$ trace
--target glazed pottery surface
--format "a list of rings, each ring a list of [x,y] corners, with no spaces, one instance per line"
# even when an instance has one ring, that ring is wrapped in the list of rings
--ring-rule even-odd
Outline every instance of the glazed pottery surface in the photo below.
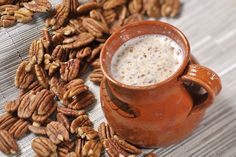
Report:
[[[107,120],[117,134],[128,141],[136,145],[143,147],[163,147],[180,141],[189,136],[199,123],[201,121],[205,111],[212,103],[215,96],[221,91],[221,81],[217,74],[211,70],[198,64],[195,59],[190,56],[190,47],[188,41],[182,32],[173,26],[166,23],[155,21],[145,21],[126,26],[114,33],[106,42],[102,50],[100,58],[101,60],[101,66],[105,76],[100,88],[100,92],[103,111]],[[123,84],[113,79],[110,73],[110,66],[112,57],[118,48],[126,41],[135,37],[148,34],[160,34],[168,36],[176,41],[184,51],[184,58],[181,67],[169,78],[157,84],[146,86],[131,86]]]

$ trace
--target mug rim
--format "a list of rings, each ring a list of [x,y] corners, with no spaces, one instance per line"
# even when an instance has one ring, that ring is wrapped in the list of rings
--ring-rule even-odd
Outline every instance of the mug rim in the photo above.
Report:
[[[143,90],[155,88],[161,86],[170,82],[182,74],[189,61],[190,55],[190,45],[188,40],[184,33],[174,26],[165,22],[157,21],[143,21],[139,22],[135,22],[131,24],[129,24],[120,28],[113,33],[111,35],[106,41],[101,51],[100,58],[100,62],[102,71],[106,79],[107,79],[116,85],[124,88],[136,90]],[[110,73],[104,66],[105,62],[106,48],[109,43],[117,38],[121,32],[123,33],[128,29],[138,26],[139,25],[154,25],[162,27],[167,27],[172,30],[179,34],[183,41],[184,47],[186,47],[182,64],[181,65],[176,71],[175,73],[174,73],[166,79],[162,81],[149,85],[142,86],[138,86],[128,85],[118,81],[112,77]]]

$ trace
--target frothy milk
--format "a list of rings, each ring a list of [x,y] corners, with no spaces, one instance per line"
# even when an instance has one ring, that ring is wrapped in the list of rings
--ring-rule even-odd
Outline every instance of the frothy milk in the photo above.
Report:
[[[111,62],[111,74],[113,78],[120,82],[128,85],[139,86],[144,86],[154,84],[162,81],[166,79],[175,73],[178,69],[182,63],[184,54],[180,46],[172,39],[166,36],[157,34],[151,35],[145,35],[141,36],[131,39],[123,44],[117,51],[114,55]]]

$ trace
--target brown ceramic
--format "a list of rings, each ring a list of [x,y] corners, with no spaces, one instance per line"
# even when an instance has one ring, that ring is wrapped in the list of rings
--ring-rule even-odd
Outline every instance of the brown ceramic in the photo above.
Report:
[[[118,135],[132,143],[142,147],[163,147],[180,141],[189,136],[199,123],[201,121],[205,111],[212,103],[215,96],[221,91],[221,82],[216,73],[209,69],[198,64],[192,64],[195,62],[190,56],[190,49],[188,41],[182,32],[173,26],[166,23],[155,21],[145,21],[128,25],[111,35],[111,36],[106,42],[100,56],[102,69],[105,75],[105,78],[101,84],[101,98],[102,106],[105,116],[109,123]],[[111,77],[110,71],[111,58],[119,47],[125,42],[130,39],[145,34],[161,34],[166,35],[172,38],[181,46],[184,51],[185,55],[182,65],[171,77],[157,84],[146,86],[133,86],[122,84]],[[206,93],[202,93],[201,86],[205,89]]]

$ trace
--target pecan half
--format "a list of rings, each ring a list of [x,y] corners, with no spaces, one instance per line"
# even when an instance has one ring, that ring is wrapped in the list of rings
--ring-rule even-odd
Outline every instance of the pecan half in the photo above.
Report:
[[[117,142],[113,139],[104,139],[103,141],[103,145],[105,149],[109,156],[110,157],[126,156],[124,157],[129,156],[129,154],[120,147]]]
[[[29,10],[33,12],[47,12],[51,10],[52,8],[52,7],[51,3],[47,0],[35,0],[25,3],[23,3],[23,6]]]
[[[60,64],[56,61],[57,62],[53,61],[52,62],[52,58],[49,54],[45,54],[44,57],[44,69],[47,70],[48,70],[48,75],[51,76],[60,68]]]
[[[22,61],[24,62],[21,62],[16,71],[15,82],[15,86],[18,88],[24,89],[28,87],[30,85],[34,78],[34,75],[32,73],[28,72],[26,72],[25,68],[28,63],[27,61]]]
[[[27,94],[18,100],[19,106],[17,112],[18,117],[25,119],[30,118],[33,113],[35,110],[38,104],[32,103],[34,101],[35,97],[35,94],[32,90],[31,92]]]
[[[72,121],[70,128],[70,131],[73,135],[73,133],[77,133],[79,127],[86,126],[92,126],[92,123],[87,115],[81,115],[77,117],[77,118]]]
[[[82,109],[87,107],[93,104],[96,100],[94,95],[90,92],[84,92],[80,94],[76,96],[74,96],[76,97],[71,100],[73,101],[68,101],[68,105],[67,103],[68,108],[76,109],[79,110],[77,109]]]
[[[144,10],[149,17],[159,18],[161,15],[161,5],[159,0],[143,0]]]
[[[26,121],[22,119],[19,119],[18,121],[13,124],[9,130],[8,130],[11,135],[16,139],[19,139],[25,135],[28,131],[28,127],[29,123]]]
[[[19,10],[15,11],[14,12],[14,16],[16,17],[17,21],[18,22],[23,23],[27,23],[33,19],[33,13],[29,10],[25,8],[20,8]]]
[[[68,154],[69,150],[67,150],[67,149],[62,147],[58,147],[57,149],[57,153],[59,157],[64,157]]]
[[[35,67],[35,73],[37,78],[39,82],[44,88],[48,88],[49,85],[48,82],[47,78],[46,73],[42,67],[40,65],[36,64]]]
[[[0,5],[0,15],[14,15],[14,11],[18,10],[19,8],[19,6],[10,4],[5,4],[7,5]]]
[[[181,5],[180,6],[180,1],[178,0],[164,0],[162,5],[161,8],[161,15],[167,17],[175,17],[179,13]]]
[[[47,28],[43,28],[42,31],[42,42],[44,46],[44,47],[48,52],[49,50],[50,45],[51,47],[52,41],[51,36],[48,29]]]
[[[87,31],[93,35],[93,36],[98,37],[98,38],[103,36],[103,33],[109,33],[109,30],[106,24],[103,23],[98,21],[91,18],[84,18],[82,22],[83,25],[86,30],[87,28]]]
[[[129,11],[131,14],[140,13],[142,9],[142,0],[131,0],[128,5]]]
[[[87,141],[83,147],[82,154],[82,156],[88,156],[99,157],[101,153],[102,149],[102,143],[100,141],[92,140],[91,141]]]
[[[75,152],[71,152],[67,154],[66,157],[77,157],[77,154]]]
[[[83,139],[79,138],[76,142],[76,144],[75,151],[78,157],[82,156],[82,150],[85,143],[85,139]]]
[[[2,17],[1,15],[0,22],[0,28],[1,26],[5,28],[8,27],[14,26],[16,23],[16,17],[11,15],[3,15]]]
[[[73,49],[71,48],[80,48],[89,44],[93,42],[95,38],[94,37],[92,34],[86,32],[82,32],[84,33],[81,33],[78,35],[72,37],[66,38],[63,42],[63,46],[62,44],[63,48]]]
[[[107,124],[104,122],[103,122],[99,125],[98,129],[98,133],[101,140],[106,139],[113,138],[114,134],[114,132],[112,128],[111,128],[109,124]]]
[[[67,116],[74,117],[78,117],[78,116],[86,114],[87,113],[83,110],[75,110],[63,107],[59,106],[57,109],[57,111]]]
[[[68,60],[68,54],[66,50],[60,45],[56,46],[56,47],[53,51],[51,56],[53,60],[58,61],[64,62]]]
[[[91,54],[87,59],[88,62],[90,62],[98,58],[102,49],[104,45],[105,44],[99,44],[97,47],[92,50]]]
[[[72,59],[66,62],[62,63],[61,64],[60,70],[61,78],[62,80],[67,82],[72,80],[76,78],[78,76],[80,68],[80,60],[78,59]]]
[[[72,97],[77,95],[83,92],[88,91],[88,86],[85,85],[83,80],[81,79],[75,79],[69,82],[69,83],[65,85],[66,91],[63,97],[63,99],[72,98]]]
[[[71,0],[70,5],[70,15],[73,16],[77,16],[77,9],[79,5],[79,1],[77,0]]]
[[[95,69],[92,71],[93,72],[89,74],[89,77],[90,81],[91,81],[97,84],[100,84],[104,76],[103,72],[102,72],[101,68],[97,68],[99,69]]]
[[[52,77],[50,81],[50,89],[58,98],[62,100],[63,98],[64,93],[66,92],[65,83],[64,81],[55,77]]]
[[[19,149],[17,144],[13,137],[6,130],[0,130],[0,149],[3,153],[8,154],[15,154],[17,153]]]
[[[40,64],[42,63],[45,51],[44,53],[44,46],[42,41],[41,39],[39,40],[34,40],[31,44],[29,51],[29,57],[31,64],[36,64],[34,63]]]
[[[34,150],[37,155],[44,157],[50,157],[57,156],[57,151],[56,153],[57,147],[52,141],[47,138],[43,137],[38,137],[34,139],[33,140],[31,144],[32,149]]]
[[[56,117],[58,122],[59,122],[64,125],[64,126],[68,131],[70,128],[70,123],[68,119],[65,115],[61,113],[57,113],[57,116]]]
[[[29,131],[37,135],[46,135],[47,134],[46,131],[46,127],[37,126],[31,125],[29,125],[28,128]]]
[[[64,141],[59,144],[59,146],[68,150],[69,151],[70,151],[74,150],[75,142],[70,139],[68,141]]]
[[[58,4],[55,8],[55,12],[52,17],[47,18],[45,22],[45,23],[47,27],[52,26],[52,29],[55,30],[62,26],[64,23],[67,17],[69,16],[70,10],[71,1],[69,0],[63,0],[62,3]]]
[[[103,9],[105,10],[114,8],[122,5],[126,3],[126,0],[109,0],[105,1],[105,3],[103,5]]]
[[[93,63],[92,61],[91,65],[93,69],[97,69],[101,68],[100,62],[100,58],[96,59]]]
[[[9,112],[13,112],[17,111],[19,104],[19,102],[18,104],[16,100],[12,100],[14,101],[9,101],[4,104],[4,107],[5,111]]]
[[[143,21],[143,16],[140,14],[132,14],[131,16],[127,17],[124,21],[123,25],[127,25],[133,23],[134,22],[138,22]]]
[[[4,113],[4,114],[0,116],[0,129],[2,129],[9,130],[9,129],[18,119],[18,118],[9,113]]]
[[[114,137],[114,141],[116,141],[121,148],[128,152],[132,154],[140,154],[142,151],[134,146],[130,144],[124,140],[115,135]]]
[[[92,10],[98,8],[98,4],[96,2],[90,1],[92,2],[85,3],[79,6],[77,9],[78,14],[83,14],[87,13]]]
[[[78,132],[77,136],[82,138],[86,138],[87,140],[91,140],[96,138],[98,136],[98,132],[96,131],[92,128],[87,126],[82,126],[84,127],[80,127],[78,128]]]
[[[49,138],[54,144],[58,144],[63,141],[68,141],[69,139],[69,134],[67,130],[64,126],[64,125],[58,122],[53,121],[47,125],[47,131],[46,131]]]
[[[83,48],[76,53],[76,58],[81,59],[86,58],[84,57],[90,56],[90,55],[92,51],[90,47],[86,47],[84,48]]]
[[[116,20],[117,14],[113,9],[108,9],[110,10],[104,10],[103,12],[103,16],[105,19],[107,24],[111,24],[112,23]]]

